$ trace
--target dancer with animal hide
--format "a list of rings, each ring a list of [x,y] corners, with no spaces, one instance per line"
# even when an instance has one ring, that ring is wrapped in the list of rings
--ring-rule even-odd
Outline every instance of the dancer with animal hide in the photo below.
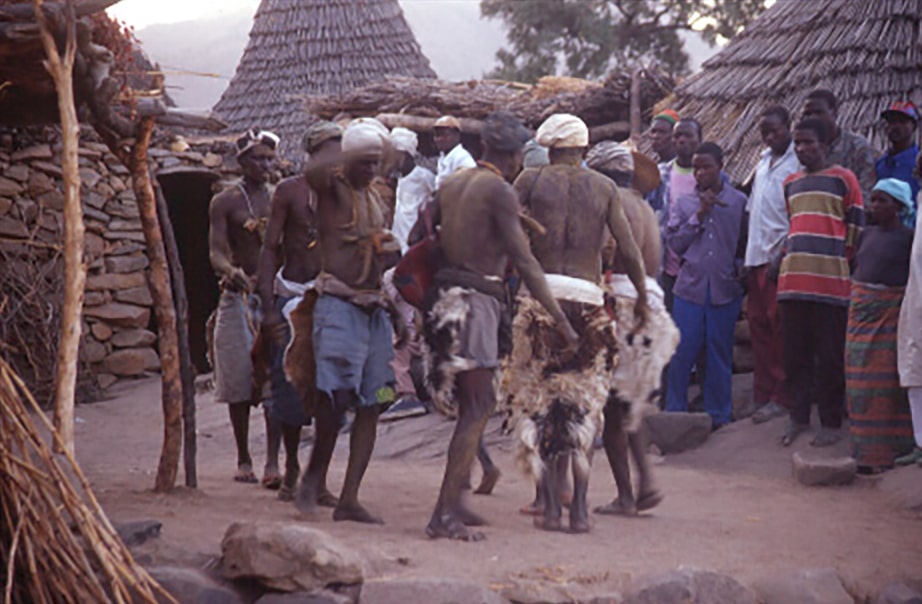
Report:
[[[543,226],[546,232],[532,237],[531,248],[546,273],[551,291],[580,335],[580,344],[574,355],[561,355],[549,318],[529,294],[520,295],[513,330],[513,350],[507,368],[508,402],[518,438],[520,460],[537,482],[543,515],[535,519],[535,525],[546,530],[561,530],[560,474],[566,469],[557,463],[561,458],[572,463],[574,484],[569,521],[570,532],[589,531],[587,496],[592,445],[601,427],[612,375],[619,361],[615,329],[601,284],[602,249],[608,231],[614,237],[631,281],[639,291],[628,326],[642,328],[648,316],[642,257],[629,228],[616,186],[607,178],[581,166],[588,144],[588,128],[578,117],[557,113],[546,120],[537,131],[537,142],[549,150],[550,166],[524,171],[514,185],[529,216]]]
[[[656,489],[646,451],[648,439],[642,417],[657,410],[656,401],[662,394],[660,386],[662,371],[678,346],[679,332],[665,307],[663,291],[655,280],[661,262],[661,242],[656,215],[641,195],[656,188],[659,176],[652,160],[615,142],[605,141],[593,147],[587,156],[588,166],[612,179],[618,187],[630,228],[643,257],[650,314],[647,324],[637,331],[631,324],[638,290],[628,276],[618,248],[603,257],[611,270],[606,281],[606,293],[614,298],[615,335],[619,353],[618,365],[612,377],[611,389],[604,413],[603,445],[617,486],[617,494],[613,502],[593,509],[598,514],[634,515],[639,511],[652,509],[662,501],[662,494]],[[631,479],[629,451],[638,469],[638,485],[636,499]]]
[[[434,277],[435,285],[424,328],[429,353],[430,383],[434,401],[443,407],[457,406],[458,420],[449,448],[445,473],[437,502],[426,532],[430,537],[480,541],[485,536],[466,527],[485,523],[462,504],[461,490],[468,477],[486,422],[496,403],[494,386],[502,344],[501,319],[508,302],[503,276],[510,260],[534,296],[546,309],[561,347],[573,347],[579,338],[549,291],[539,264],[531,253],[520,221],[517,195],[507,181],[520,170],[523,146],[530,136],[515,117],[507,113],[495,113],[485,120],[482,138],[484,156],[477,166],[448,177],[441,185],[434,203],[434,222],[440,225],[440,246],[444,261]]]

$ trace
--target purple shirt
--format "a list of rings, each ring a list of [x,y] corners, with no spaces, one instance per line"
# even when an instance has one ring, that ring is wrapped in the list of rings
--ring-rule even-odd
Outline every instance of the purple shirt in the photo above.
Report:
[[[724,175],[723,188],[716,198],[727,206],[714,205],[699,223],[697,216],[700,199],[697,191],[678,198],[671,211],[666,231],[667,245],[682,259],[673,292],[677,296],[694,304],[705,305],[708,299],[709,292],[711,305],[723,305],[731,302],[743,294],[743,289],[738,277],[738,270],[742,265],[742,258],[745,247],[746,214],[745,209],[747,199],[745,195],[732,187]]]

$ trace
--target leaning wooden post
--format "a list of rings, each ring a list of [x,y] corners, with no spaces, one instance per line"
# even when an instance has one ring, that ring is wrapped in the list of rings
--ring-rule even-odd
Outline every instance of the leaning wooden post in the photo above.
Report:
[[[162,376],[162,403],[164,418],[164,439],[154,489],[159,492],[171,490],[175,485],[182,440],[182,393],[176,316],[174,307],[169,270],[148,161],[148,150],[156,117],[141,117],[136,128],[134,141],[128,157],[128,165],[138,205],[150,263],[150,285],[159,332],[159,347]]]
[[[630,91],[630,123],[631,127],[630,136],[633,141],[641,135],[642,124],[641,93],[642,75],[643,69],[639,66],[633,70]]]
[[[186,487],[197,488],[196,453],[197,454],[194,381],[195,375],[189,342],[189,310],[183,269],[168,206],[159,183],[152,179],[154,187],[158,212],[169,266],[176,311],[178,347],[182,388],[183,452],[183,463]]]
[[[64,56],[60,55],[43,10],[43,0],[33,0],[34,13],[39,25],[40,34],[47,58],[45,65],[53,80],[57,97],[62,131],[62,166],[64,185],[64,297],[61,312],[61,332],[56,361],[53,423],[61,438],[54,443],[55,452],[74,454],[74,410],[79,348],[82,335],[82,311],[87,270],[84,258],[85,242],[85,229],[80,193],[80,179],[78,166],[79,124],[76,112],[72,74],[76,52],[76,19],[73,0],[67,0],[65,18],[66,42]]]

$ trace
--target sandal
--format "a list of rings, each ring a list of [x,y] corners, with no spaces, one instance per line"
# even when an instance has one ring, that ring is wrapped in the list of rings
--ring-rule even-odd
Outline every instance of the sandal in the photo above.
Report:
[[[755,424],[761,424],[777,417],[780,417],[788,414],[788,410],[773,401],[767,403],[756,410],[754,414],[751,417],[751,421]]]
[[[837,444],[842,439],[842,435],[839,430],[822,427],[817,433],[811,442],[810,445],[814,447],[828,447]]]
[[[282,483],[282,477],[276,472],[267,472],[262,479],[261,484],[265,488],[271,490],[277,490],[281,487]]]
[[[914,463],[922,463],[922,448],[915,448],[911,453],[902,456],[895,459],[894,462],[895,465],[904,466],[912,465]]]
[[[809,429],[809,424],[802,424],[791,419],[785,432],[779,440],[780,445],[786,447],[790,446],[797,438],[801,434]]]
[[[244,483],[257,483],[258,479],[250,466],[243,465],[239,467],[233,479],[234,481]]]

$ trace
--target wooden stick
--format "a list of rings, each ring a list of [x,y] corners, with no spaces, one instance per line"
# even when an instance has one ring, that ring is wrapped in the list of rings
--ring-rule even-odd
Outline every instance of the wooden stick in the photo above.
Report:
[[[76,111],[72,74],[76,52],[76,18],[73,0],[66,0],[66,43],[63,58],[59,53],[42,6],[44,0],[33,0],[34,14],[39,24],[41,37],[47,58],[46,67],[52,77],[57,95],[62,132],[62,169],[64,181],[64,297],[61,312],[61,335],[58,349],[54,401],[54,423],[62,438],[62,447],[73,455],[74,449],[74,410],[78,356],[82,330],[81,320],[87,268],[83,258],[85,231],[80,193],[80,180],[78,160],[79,136],[79,124]]]

